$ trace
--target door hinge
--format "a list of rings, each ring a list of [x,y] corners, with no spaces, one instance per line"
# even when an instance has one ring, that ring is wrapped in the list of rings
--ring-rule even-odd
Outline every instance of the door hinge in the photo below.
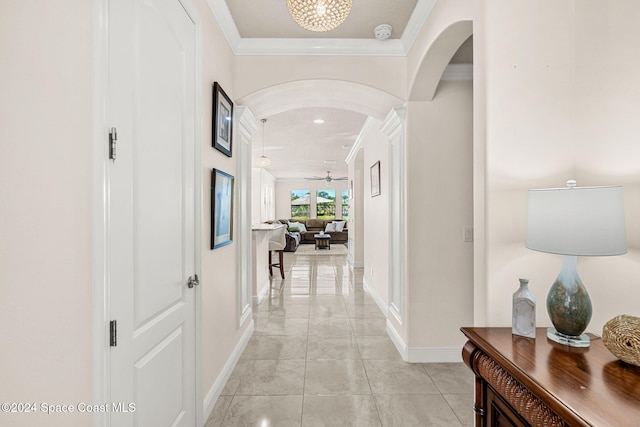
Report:
[[[193,288],[195,286],[199,285],[199,279],[197,274],[195,274],[194,277],[189,277],[188,284],[187,284],[189,288]]]
[[[116,156],[116,151],[117,135],[117,131],[115,127],[112,127],[109,132],[109,159],[114,160],[115,162]]]
[[[110,346],[113,347],[117,346],[117,321],[115,320],[111,320],[110,323]]]

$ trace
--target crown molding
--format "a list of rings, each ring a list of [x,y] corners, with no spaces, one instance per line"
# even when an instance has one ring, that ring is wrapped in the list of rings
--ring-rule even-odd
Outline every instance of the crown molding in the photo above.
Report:
[[[438,0],[418,0],[400,40],[402,42],[405,55],[407,55],[418,37],[419,34],[427,20],[431,12],[437,1]]]
[[[372,39],[241,39],[232,51],[239,56],[260,55],[269,56],[286,55],[313,56],[324,55],[340,56],[342,55],[357,56],[406,56],[402,42],[396,39],[383,41]]]
[[[224,0],[207,0],[207,2],[227,41],[232,51],[235,51],[235,46],[237,46],[242,39],[237,28],[229,10]]]
[[[225,0],[207,0],[208,4],[224,35],[233,53],[237,56],[266,56],[289,55],[293,56],[322,55],[340,56],[344,55],[355,56],[406,56],[413,45],[437,0],[418,0],[415,8],[400,39],[388,39],[383,41],[375,39],[319,39],[315,38],[303,39],[273,39],[242,38],[227,6]]]

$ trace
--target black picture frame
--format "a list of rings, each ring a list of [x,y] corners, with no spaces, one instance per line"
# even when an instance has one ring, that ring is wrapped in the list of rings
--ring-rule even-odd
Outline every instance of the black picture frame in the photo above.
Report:
[[[222,88],[218,82],[214,82],[213,87],[213,101],[212,124],[212,146],[227,156],[232,158],[232,145],[234,109],[233,103]]]
[[[371,196],[374,197],[380,195],[380,161],[375,162],[370,168],[371,190]]]
[[[215,249],[233,243],[233,211],[234,189],[234,176],[215,168],[212,170],[211,193],[211,249]]]

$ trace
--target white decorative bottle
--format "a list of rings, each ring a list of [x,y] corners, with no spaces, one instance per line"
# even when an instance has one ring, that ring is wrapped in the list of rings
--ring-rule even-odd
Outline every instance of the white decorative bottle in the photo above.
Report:
[[[519,278],[520,287],[513,295],[512,318],[512,334],[533,338],[535,338],[535,330],[536,326],[535,315],[535,309],[536,301],[535,297],[530,291],[528,287],[529,279],[523,278]]]

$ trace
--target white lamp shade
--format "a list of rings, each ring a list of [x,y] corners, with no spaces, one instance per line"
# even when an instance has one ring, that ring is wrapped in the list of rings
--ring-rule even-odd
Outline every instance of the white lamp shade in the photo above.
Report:
[[[271,160],[267,157],[263,155],[263,156],[258,157],[258,158],[256,161],[256,166],[261,167],[267,167],[271,165]]]
[[[622,186],[607,186],[605,187],[578,187],[528,190],[527,232],[526,247],[538,251],[557,254],[579,256],[623,255],[627,250]]]

